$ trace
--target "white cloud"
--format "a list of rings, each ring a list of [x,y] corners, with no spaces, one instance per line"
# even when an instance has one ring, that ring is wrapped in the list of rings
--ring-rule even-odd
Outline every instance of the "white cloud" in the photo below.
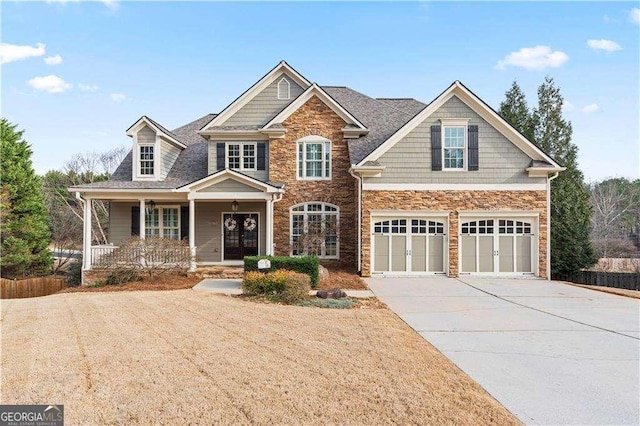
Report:
[[[575,108],[573,104],[567,100],[564,100],[562,108],[563,111],[571,111]]]
[[[596,50],[602,50],[608,52],[612,52],[622,50],[622,47],[617,43],[613,41],[604,39],[595,40],[597,39],[591,39],[586,42],[589,48]]]
[[[118,10],[119,6],[119,2],[116,0],[98,0],[102,3],[108,8],[112,11],[114,11]]]
[[[629,12],[629,19],[634,23],[637,25],[640,25],[640,8],[632,8]]]
[[[32,57],[43,56],[45,53],[45,49],[46,45],[42,43],[37,43],[35,47],[24,45],[17,45],[6,43],[0,43],[0,64],[23,60]]]
[[[50,93],[61,93],[68,90],[72,88],[72,85],[66,82],[58,76],[52,75],[41,77],[36,77],[28,81],[28,84],[35,89],[43,91]]]
[[[126,95],[121,93],[112,93],[110,96],[111,99],[115,102],[121,102],[127,99]]]
[[[591,114],[596,112],[599,111],[600,107],[596,103],[592,103],[592,104],[587,105],[582,108],[582,112],[586,114]]]
[[[555,68],[559,67],[569,60],[569,56],[563,52],[559,51],[554,51],[548,46],[539,45],[534,47],[523,48],[518,51],[510,53],[497,63],[495,68],[500,69],[504,69],[509,66],[518,67],[533,71],[543,70],[550,67]]]
[[[44,61],[47,65],[57,65],[62,63],[63,61],[62,57],[59,55],[56,55],[52,56],[46,57],[45,56]]]
[[[82,91],[91,92],[95,92],[98,90],[98,86],[94,85],[88,85],[81,83],[79,85],[78,83],[78,88]]]

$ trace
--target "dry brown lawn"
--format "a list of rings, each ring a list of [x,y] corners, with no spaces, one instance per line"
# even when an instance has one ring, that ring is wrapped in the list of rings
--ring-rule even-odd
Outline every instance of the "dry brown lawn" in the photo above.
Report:
[[[337,310],[261,304],[188,290],[169,291],[68,293],[37,298],[1,300],[1,404],[65,404],[66,424],[386,424],[516,424],[517,420],[481,388],[387,309]]]

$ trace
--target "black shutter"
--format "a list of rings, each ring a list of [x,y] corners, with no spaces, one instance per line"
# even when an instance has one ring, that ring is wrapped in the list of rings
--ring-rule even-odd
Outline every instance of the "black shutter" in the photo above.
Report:
[[[266,143],[260,141],[257,145],[257,170],[266,170]]]
[[[225,169],[225,143],[217,143],[216,150],[216,159],[217,163],[216,167],[218,171],[219,170]]]
[[[139,236],[140,234],[140,207],[138,206],[133,206],[131,209],[131,236]]]
[[[189,206],[181,206],[180,211],[180,239],[188,242],[189,234]]]
[[[468,125],[468,171],[475,171],[479,170],[479,161],[478,138],[478,125]]]
[[[432,125],[431,128],[431,153],[432,171],[442,171],[442,159],[441,136],[441,125]]]

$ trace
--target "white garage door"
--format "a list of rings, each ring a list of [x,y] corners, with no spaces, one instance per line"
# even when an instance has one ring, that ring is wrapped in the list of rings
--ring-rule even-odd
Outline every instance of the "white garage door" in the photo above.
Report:
[[[447,238],[446,233],[446,219],[424,218],[376,218],[372,219],[373,226],[372,245],[372,273],[376,274],[395,275],[422,274],[444,273],[446,265]]]
[[[462,220],[460,228],[460,272],[472,274],[531,274],[535,272],[534,265],[536,249],[535,226],[535,218],[489,218],[477,219]]]

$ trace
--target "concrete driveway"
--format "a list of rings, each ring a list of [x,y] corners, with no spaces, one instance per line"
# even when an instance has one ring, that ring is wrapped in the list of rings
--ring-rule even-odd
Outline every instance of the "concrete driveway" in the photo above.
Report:
[[[366,280],[372,291],[409,325],[474,379],[523,422],[530,424],[640,424],[640,300],[623,297],[545,280],[464,278],[372,278]]]

